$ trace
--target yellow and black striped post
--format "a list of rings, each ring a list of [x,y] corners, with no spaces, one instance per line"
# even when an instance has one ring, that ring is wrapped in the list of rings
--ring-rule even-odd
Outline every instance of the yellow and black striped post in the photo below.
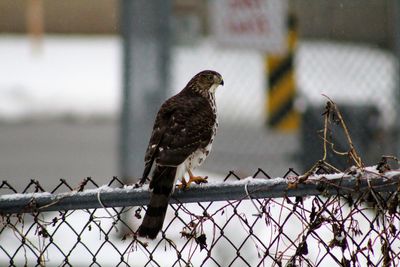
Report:
[[[287,51],[285,54],[277,55],[266,55],[266,70],[268,74],[268,93],[266,106],[267,108],[268,124],[271,128],[283,131],[293,131],[299,129],[300,119],[300,114],[295,110],[294,103],[296,95],[296,88],[294,66],[294,56],[297,45],[297,22],[294,15],[288,15],[288,22],[287,45]]]

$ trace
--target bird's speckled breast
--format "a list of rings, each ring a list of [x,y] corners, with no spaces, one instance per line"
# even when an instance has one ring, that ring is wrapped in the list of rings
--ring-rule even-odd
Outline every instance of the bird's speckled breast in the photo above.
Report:
[[[212,148],[212,145],[217,131],[218,125],[217,111],[214,92],[210,92],[209,95],[209,101],[213,112],[215,116],[215,122],[212,129],[212,136],[210,140],[210,142],[205,148],[201,148],[197,150],[189,156],[185,162],[185,163],[187,170],[193,170],[202,164],[205,160],[209,154]]]

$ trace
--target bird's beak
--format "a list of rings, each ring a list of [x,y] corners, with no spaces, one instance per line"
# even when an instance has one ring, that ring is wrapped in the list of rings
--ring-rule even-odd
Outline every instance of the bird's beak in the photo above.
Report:
[[[223,87],[224,83],[223,78],[219,75],[214,75],[214,83],[218,85],[222,85]]]

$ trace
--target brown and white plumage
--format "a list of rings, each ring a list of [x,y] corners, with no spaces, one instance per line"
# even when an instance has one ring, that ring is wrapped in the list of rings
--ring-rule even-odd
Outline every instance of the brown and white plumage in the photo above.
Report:
[[[152,191],[146,213],[141,225],[138,230],[138,235],[154,239],[162,227],[170,196],[174,189],[176,180],[182,178],[187,171],[192,179],[192,170],[201,165],[209,154],[218,124],[215,101],[215,91],[218,86],[223,84],[223,79],[219,73],[210,70],[206,70],[195,75],[181,92],[167,100],[161,107],[157,115],[148,147],[145,156],[145,166],[141,184],[146,180],[152,168],[154,169],[149,187]]]

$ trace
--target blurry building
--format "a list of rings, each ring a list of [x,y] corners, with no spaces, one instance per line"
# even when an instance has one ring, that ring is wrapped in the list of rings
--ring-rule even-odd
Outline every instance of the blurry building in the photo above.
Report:
[[[394,26],[393,1],[359,0],[343,1],[339,0],[323,1],[305,1],[291,0],[291,6],[299,18],[302,38],[326,38],[342,40],[373,43],[383,47],[393,48],[394,34]],[[21,33],[26,32],[26,9],[29,1],[39,1],[43,3],[44,11],[45,31],[49,33],[73,33],[116,34],[119,30],[119,0],[71,0],[67,1],[41,0],[1,0],[0,5],[1,14],[0,19],[0,33]],[[173,0],[173,9],[178,40],[185,42],[197,33],[203,34],[208,32],[207,1],[183,0]],[[185,34],[186,38],[179,37]],[[364,26],[368,21],[368,27]]]

